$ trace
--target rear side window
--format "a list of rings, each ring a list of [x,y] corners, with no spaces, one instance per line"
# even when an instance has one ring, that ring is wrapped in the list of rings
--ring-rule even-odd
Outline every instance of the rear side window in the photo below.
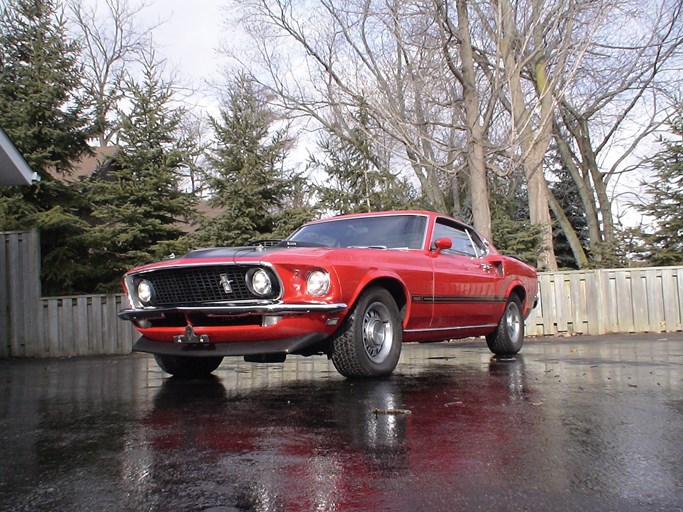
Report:
[[[472,257],[478,257],[479,255],[473,245],[472,240],[465,227],[450,223],[442,219],[437,219],[435,226],[432,243],[441,238],[450,238],[452,242],[452,248],[442,252],[445,254],[451,254]]]

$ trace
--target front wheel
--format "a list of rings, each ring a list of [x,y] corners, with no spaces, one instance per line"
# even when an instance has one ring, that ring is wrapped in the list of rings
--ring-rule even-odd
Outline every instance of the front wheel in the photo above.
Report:
[[[506,304],[505,309],[495,332],[486,336],[487,344],[492,353],[499,355],[512,355],[517,353],[521,350],[524,339],[524,321],[522,313],[522,305],[520,299],[515,295],[511,295]]]
[[[370,288],[362,294],[353,310],[334,339],[331,358],[334,365],[340,374],[350,378],[387,376],[391,374],[397,365],[401,353],[402,335],[402,326],[397,305],[391,294],[383,288]]]
[[[169,355],[154,354],[154,358],[161,369],[165,372],[180,378],[199,378],[206,377],[219,367],[223,359],[223,356],[201,357],[193,357]]]

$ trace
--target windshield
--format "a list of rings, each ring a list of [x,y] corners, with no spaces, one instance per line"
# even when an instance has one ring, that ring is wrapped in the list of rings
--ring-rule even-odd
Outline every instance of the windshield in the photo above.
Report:
[[[384,216],[373,216],[331,220],[304,226],[296,232],[289,238],[287,242],[297,242],[328,247],[364,247],[388,249],[419,249],[423,247],[427,221],[426,216],[416,215],[388,215]]]

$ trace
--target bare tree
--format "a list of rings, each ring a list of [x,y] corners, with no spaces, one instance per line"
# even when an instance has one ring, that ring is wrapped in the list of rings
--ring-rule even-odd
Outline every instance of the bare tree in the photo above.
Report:
[[[134,62],[141,62],[143,57],[151,50],[151,33],[160,23],[149,26],[140,26],[138,22],[141,12],[149,5],[143,1],[134,4],[126,0],[109,0],[85,5],[79,0],[70,0],[69,5],[72,19],[81,41],[83,49],[83,63],[87,77],[84,81],[86,88],[85,93],[91,104],[93,110],[95,135],[100,146],[111,145],[120,129],[115,114],[116,108],[122,98],[122,85],[126,78],[127,68]],[[97,9],[104,4],[104,13]]]
[[[233,55],[241,64],[249,67],[256,78],[276,92],[284,107],[313,119],[342,139],[349,129],[345,122],[362,105],[366,108],[375,129],[390,137],[389,153],[394,154],[393,163],[405,162],[420,183],[423,193],[434,208],[441,211],[451,211],[453,203],[449,189],[465,144],[463,138],[466,127],[458,99],[460,95],[452,83],[444,66],[440,34],[434,24],[433,8],[426,10],[428,5],[402,0],[379,2],[368,0],[351,0],[342,3],[323,0],[319,2],[321,9],[313,11],[307,3],[284,0],[249,0],[240,3],[242,25],[251,35],[257,55]],[[386,168],[387,162],[377,162],[378,169]],[[259,69],[253,68],[256,61],[263,66]]]
[[[186,165],[182,171],[182,184],[184,188],[197,195],[197,197],[202,198],[206,191],[205,180],[206,169],[207,165],[205,153],[210,146],[209,140],[210,124],[207,118],[202,115],[196,115],[188,110],[178,126],[179,139],[189,141],[189,145],[192,149],[188,151]]]
[[[521,175],[526,185],[531,222],[543,228],[544,249],[538,265],[551,271],[557,268],[553,248],[551,211],[566,236],[579,266],[589,265],[583,245],[548,185],[553,177],[547,156],[551,139],[574,180],[587,216],[593,260],[615,239],[609,184],[623,173],[627,159],[663,119],[660,82],[667,75],[667,65],[676,56],[680,43],[680,0],[660,0],[654,11],[635,0],[454,0],[317,0],[315,9],[306,0],[234,0],[241,17],[238,21],[251,37],[253,52],[232,52],[233,58],[279,98],[281,107],[351,143],[353,113],[362,105],[368,114],[367,136],[381,143],[383,150],[373,163],[379,170],[401,165],[413,173],[430,205],[439,211],[471,212],[474,225],[488,237],[491,232],[487,174],[493,172],[517,182]],[[623,151],[615,157],[615,147],[641,106],[647,104],[652,115],[622,147]],[[637,21],[649,13],[649,24]],[[607,153],[614,158],[607,167]]]
[[[474,226],[488,239],[492,236],[486,161],[487,149],[490,145],[487,136],[488,129],[497,103],[495,99],[497,90],[496,81],[497,74],[493,72],[494,68],[484,59],[477,58],[476,49],[473,45],[467,0],[456,0],[456,13],[457,21],[453,21],[449,12],[449,2],[442,0],[434,0],[436,18],[442,29],[443,50],[447,68],[460,85],[462,90],[462,101],[466,125],[466,143],[464,148],[468,170],[471,206]],[[488,78],[486,89],[482,91],[482,87],[478,85],[478,74]],[[453,54],[454,49],[457,53],[458,60]]]
[[[656,2],[618,1],[605,6],[610,11],[609,19],[595,35],[577,78],[559,99],[559,110],[555,120],[554,133],[562,163],[572,176],[585,211],[589,234],[589,246],[592,265],[601,266],[615,264],[617,237],[610,186],[637,166],[637,152],[651,140],[650,136],[667,120],[669,94],[680,90],[682,82],[680,72],[683,29],[680,0],[660,0]],[[624,30],[614,30],[615,26],[621,26]]]
[[[551,139],[556,98],[561,97],[566,84],[571,81],[582,58],[592,33],[599,2],[590,2],[578,0],[529,0],[512,3],[508,0],[492,0],[489,12],[486,5],[477,7],[481,20],[492,19],[488,25],[489,37],[496,42],[496,63],[505,71],[506,86],[503,90],[507,95],[511,118],[510,143],[509,147],[510,165],[522,167],[526,177],[531,223],[542,227],[543,245],[539,266],[551,270],[557,269],[553,246],[549,193],[544,170],[544,158]]]

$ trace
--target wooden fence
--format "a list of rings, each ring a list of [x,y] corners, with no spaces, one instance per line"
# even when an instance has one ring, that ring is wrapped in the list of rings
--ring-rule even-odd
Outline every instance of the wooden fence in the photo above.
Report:
[[[119,320],[116,313],[124,307],[124,297],[120,295],[96,295],[65,297],[40,297],[38,237],[37,232],[0,233],[0,357],[66,357],[78,355],[127,354],[138,335],[130,323]],[[576,271],[539,274],[540,304],[526,320],[527,335],[590,334],[683,331],[683,267],[676,267]]]
[[[40,253],[38,232],[34,230],[29,232],[10,232],[0,233],[0,357],[5,357],[22,354],[24,344],[36,340],[36,314],[37,304],[40,297]]]
[[[137,335],[131,324],[118,320],[117,313],[123,306],[123,295],[94,295],[74,297],[40,297],[40,267],[39,236],[36,231],[24,232],[0,232],[0,358],[15,357],[67,357],[79,355],[128,354]]]
[[[610,269],[545,273],[539,274],[540,303],[526,321],[526,332],[530,335],[581,334],[597,335],[611,333],[672,332],[683,330],[683,267],[662,267],[654,268]]]
[[[38,331],[35,344],[25,348],[25,356],[35,356],[39,357],[83,355],[116,354],[126,354],[131,352],[132,346],[139,335],[130,322],[124,322],[117,317],[118,312],[126,306],[126,300],[122,294],[114,295],[97,295],[41,298],[37,317]]]

